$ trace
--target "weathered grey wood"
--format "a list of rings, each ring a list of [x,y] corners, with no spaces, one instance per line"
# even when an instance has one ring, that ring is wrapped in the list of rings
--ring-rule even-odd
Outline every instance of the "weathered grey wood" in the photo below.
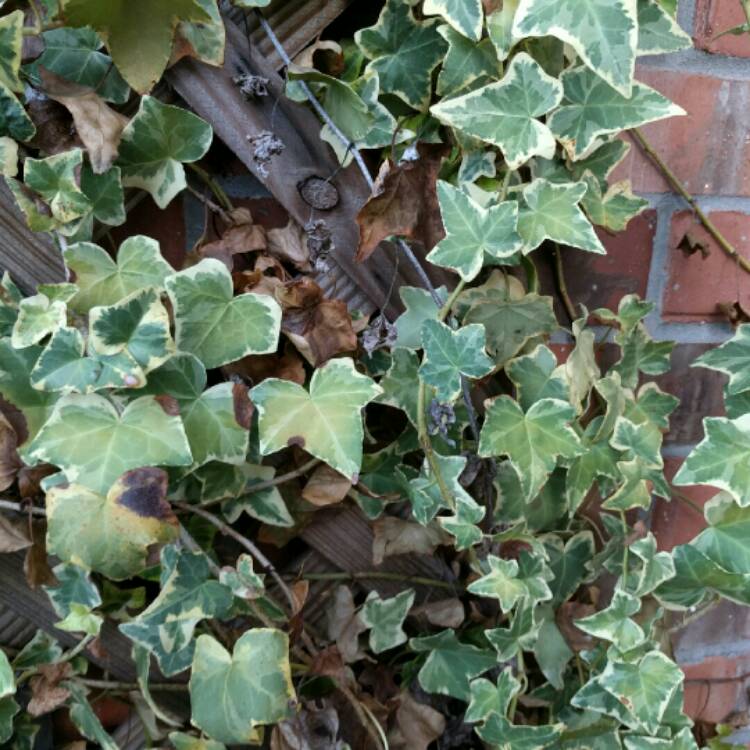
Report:
[[[17,206],[13,197],[4,181],[0,179],[0,273],[8,271],[16,283],[24,292],[33,293],[38,283],[64,281],[64,269],[60,253],[49,236],[45,234],[34,233],[28,227],[23,216]]]

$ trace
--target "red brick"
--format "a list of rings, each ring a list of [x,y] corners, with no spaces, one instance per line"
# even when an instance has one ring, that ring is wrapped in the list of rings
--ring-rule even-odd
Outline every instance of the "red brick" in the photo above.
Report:
[[[727,30],[746,23],[747,19],[738,0],[698,0],[695,13],[694,42],[697,48],[712,53],[742,57],[750,57],[750,35],[745,34],[739,35],[728,34],[716,39],[718,35]]]
[[[616,310],[622,297],[633,292],[642,296],[646,294],[653,242],[656,226],[656,212],[649,210],[631,220],[626,230],[618,234],[610,234],[602,230],[598,230],[599,237],[607,249],[607,256],[595,255],[580,250],[561,248],[569,295],[576,306],[583,304],[590,310],[601,307]],[[552,266],[552,259],[549,255],[546,262],[539,265],[540,279],[543,293],[554,296],[558,320],[567,321],[567,316],[558,297]]]
[[[685,676],[685,711],[692,719],[710,723],[719,723],[725,721],[732,715],[747,710],[747,686],[749,681],[747,675],[750,670],[750,657],[736,658],[710,657],[699,664],[682,666]]]
[[[637,78],[679,104],[689,114],[644,126],[643,132],[673,171],[693,194],[750,196],[750,169],[745,168],[750,161],[750,131],[746,103],[750,98],[750,81],[727,80],[706,76],[639,66],[637,72]],[[637,192],[672,192],[670,188],[651,161],[643,155],[636,144],[630,154],[612,176],[618,179],[630,178]]]
[[[685,211],[673,215],[669,245],[669,274],[664,296],[663,313],[665,319],[678,322],[705,321],[721,322],[726,319],[717,305],[721,303],[740,301],[744,307],[750,305],[750,275],[740,269],[734,260],[728,256],[708,234],[691,212]],[[726,238],[744,255],[750,257],[750,216],[736,212],[713,212],[709,216]],[[709,256],[704,258],[700,251],[689,255],[677,247],[688,232],[697,240],[705,242],[709,249]]]
[[[690,504],[674,498],[670,501],[657,498],[653,510],[651,521],[651,528],[656,537],[660,549],[668,551],[678,545],[690,542],[706,525],[703,515],[693,508]],[[718,492],[715,488],[700,486],[680,487],[674,489],[684,495],[696,505],[701,507]],[[670,481],[681,465],[682,459],[667,456],[665,460],[665,477]]]

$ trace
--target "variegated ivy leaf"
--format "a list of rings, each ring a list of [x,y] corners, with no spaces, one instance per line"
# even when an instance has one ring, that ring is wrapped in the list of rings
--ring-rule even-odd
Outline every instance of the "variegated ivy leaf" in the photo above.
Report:
[[[485,516],[486,510],[469,496],[468,500],[458,495],[456,501],[454,514],[450,516],[442,516],[438,518],[439,524],[444,531],[454,537],[454,546],[459,552],[468,549],[481,542],[484,535],[481,528],[477,526]]]
[[[496,162],[497,154],[493,151],[488,152],[482,148],[469,151],[463,153],[461,164],[458,175],[458,184],[473,183],[481,177],[495,177],[497,171]]]
[[[485,724],[476,730],[478,735],[484,740],[498,750],[541,750],[550,746],[557,741],[565,728],[564,724],[546,725],[512,725],[506,717],[495,714],[491,716]]]
[[[421,331],[423,323],[427,320],[437,320],[439,308],[429,291],[420,288],[404,286],[398,292],[406,311],[401,314],[395,323],[397,334],[397,338],[394,346],[410,349],[419,349],[421,345]],[[444,303],[447,299],[447,291],[445,287],[441,287],[435,291]]]
[[[99,746],[103,750],[118,750],[118,745],[106,731],[86,698],[86,690],[81,684],[74,681],[70,681],[62,684],[71,694],[69,709],[70,718],[80,734]]]
[[[586,64],[603,79],[626,97],[631,93],[638,37],[637,8],[636,0],[521,0],[514,22],[513,35],[518,38],[533,36],[553,36],[571,45]]]
[[[566,475],[566,497],[571,512],[575,512],[583,502],[594,483],[599,478],[605,478],[614,482],[620,478],[620,472],[617,466],[619,455],[605,440],[596,440],[602,421],[594,419],[587,427],[582,440],[584,448],[581,454],[572,461]]]
[[[562,99],[562,86],[558,80],[546,74],[541,66],[526,53],[519,53],[513,59],[502,81],[490,84],[457,98],[443,101],[430,108],[433,115],[449,126],[501,148],[506,161],[511,169],[517,169],[535,155],[552,159],[555,151],[554,137],[547,126],[536,119],[556,107]]]
[[[354,478],[359,474],[362,460],[363,427],[361,409],[382,391],[369,377],[359,374],[350,359],[333,359],[314,372],[310,383],[309,392],[294,382],[271,378],[254,387],[251,392],[251,398],[258,411],[261,454],[267,455],[292,445],[298,445],[347,477]]]
[[[21,290],[15,284],[6,270],[0,278],[0,333],[3,337],[10,336],[18,314],[18,307],[23,297]]]
[[[103,45],[97,33],[90,28],[69,28],[65,27],[52,29],[43,33],[44,51],[39,59],[30,67],[32,76],[37,74],[40,66],[71,82],[93,89],[104,100],[117,104],[125,104],[130,94],[129,87],[112,63],[112,59],[103,50]]]
[[[575,625],[581,630],[595,637],[611,641],[620,651],[628,651],[643,641],[645,637],[642,629],[631,617],[641,610],[641,600],[624,591],[617,589],[614,594],[612,601],[608,607],[586,618],[575,620]]]
[[[463,322],[467,325],[476,323],[484,325],[487,335],[487,350],[494,358],[497,365],[503,365],[518,354],[523,347],[533,337],[550,333],[557,328],[557,321],[553,310],[551,297],[542,297],[536,294],[529,294],[519,299],[512,299],[504,290],[488,290],[482,294],[475,296]]]
[[[66,236],[70,236],[79,241],[89,241],[93,235],[94,221],[111,226],[119,226],[125,223],[126,217],[124,202],[124,192],[121,179],[121,171],[119,167],[113,167],[101,174],[96,174],[88,163],[84,163],[81,173],[81,190],[89,201],[90,209],[83,217],[68,227],[63,227],[59,230]]]
[[[145,396],[132,401],[119,411],[106,399],[96,394],[63,396],[57,403],[53,413],[28,447],[27,455],[30,460],[51,463],[60,467],[69,482],[85,486],[97,493],[106,493],[118,478],[128,470],[148,466],[181,466],[191,464],[192,458],[180,417],[168,414],[162,404],[153,397]]]
[[[167,278],[165,284],[174,309],[176,342],[179,349],[194,354],[210,369],[235,361],[250,354],[264,354],[276,351],[281,326],[281,309],[274,299],[266,295],[251,293],[234,296],[232,278],[226,266],[218,260],[207,258],[198,264]]]
[[[24,108],[15,95],[6,85],[0,82],[0,136],[8,136],[17,141],[27,141],[33,138],[36,133],[36,127]],[[16,182],[11,183],[8,177],[10,188],[18,186]]]
[[[544,398],[550,398],[566,401],[570,398],[567,380],[564,373],[564,367],[559,365],[556,356],[548,347],[540,345],[529,354],[512,360],[505,367],[506,373],[516,389],[516,397],[523,410],[531,407],[533,403]]]
[[[437,92],[439,96],[449,96],[457,94],[476,82],[488,78],[495,78],[500,76],[500,68],[494,47],[488,38],[477,42],[469,39],[449,26],[442,26],[437,29],[449,45],[438,79]]]
[[[202,158],[210,147],[213,137],[212,127],[199,117],[182,108],[163,104],[153,97],[145,96],[141,101],[139,111],[123,131],[117,164],[122,169],[122,183],[127,187],[138,187],[150,193],[159,207],[164,209],[186,186],[185,173],[183,163],[192,163]],[[183,0],[190,3],[195,0]]]
[[[521,684],[514,676],[510,667],[506,667],[500,674],[496,684],[485,678],[477,678],[470,683],[471,698],[464,717],[465,723],[473,723],[483,721],[492,715],[505,716],[512,700],[521,691]]]
[[[200,738],[181,732],[171,732],[169,735],[169,740],[176,750],[226,750],[226,746],[222,743],[216,742],[212,740]],[[238,4],[247,0],[234,0]]]
[[[480,41],[482,33],[484,15],[481,0],[425,0],[423,7],[424,15],[441,15],[458,33],[476,42]]]
[[[685,727],[670,739],[660,739],[653,737],[628,735],[624,737],[625,747],[626,750],[698,750],[698,746],[689,727]]]
[[[174,541],[178,532],[178,524],[166,500],[167,475],[162,469],[142,468],[126,472],[114,483],[105,496],[80,485],[60,485],[47,492],[47,514],[48,518],[47,545],[49,551],[62,559],[101,573],[112,580],[123,580],[138,574],[146,567],[150,546]]]
[[[553,595],[552,603],[557,607],[575,593],[579,586],[589,575],[591,567],[591,561],[595,552],[595,545],[593,536],[590,531],[582,531],[575,534],[565,543],[558,537],[554,535],[549,535],[543,538],[544,545],[549,561],[549,567],[555,577],[548,583]]]
[[[231,654],[212,636],[201,635],[197,640],[190,681],[190,693],[193,723],[213,739],[229,744],[245,744],[257,737],[257,727],[282,721],[290,714],[290,705],[295,699],[289,662],[289,637],[281,631],[269,628],[248,629],[237,641]]]
[[[412,638],[409,643],[412,650],[419,653],[428,653],[427,659],[420,670],[418,676],[421,687],[428,692],[446,695],[468,702],[471,698],[470,681],[497,665],[496,654],[492,651],[463,643],[458,640],[454,631],[447,629],[433,636]]]
[[[516,560],[499,558],[494,555],[489,555],[486,559],[488,570],[482,577],[473,582],[467,587],[467,591],[478,596],[482,596],[497,599],[502,612],[507,614],[519,600],[527,594],[527,590],[523,582],[518,577],[518,564]]]
[[[370,592],[360,612],[360,618],[363,624],[370,629],[369,638],[369,645],[374,654],[379,654],[406,642],[407,636],[402,627],[405,619],[414,602],[415,592],[410,588],[389,599],[381,599],[379,594],[374,591]]]
[[[164,674],[170,676],[188,668],[192,660],[195,646],[193,635],[196,626],[202,619],[221,618],[227,615],[232,605],[233,597],[231,589],[215,580],[212,576],[207,557],[203,554],[181,551],[171,545],[164,548],[161,553],[160,593],[150,605],[134,619],[120,626],[120,630],[132,640],[147,649],[155,655]]]
[[[420,524],[427,526],[446,505],[437,481],[430,467],[429,462],[425,461],[422,474],[415,478],[407,480],[404,476],[405,489],[411,503],[413,516]],[[467,459],[463,456],[445,456],[435,453],[434,457],[438,465],[441,477],[450,494],[455,500],[457,505],[477,505],[473,499],[460,484],[459,479],[466,467]],[[483,513],[479,518],[471,523],[477,523],[483,517]]]
[[[185,352],[179,352],[150,374],[147,387],[142,392],[157,395],[169,395],[177,400],[193,458],[193,469],[212,461],[239,464],[244,462],[247,454],[249,438],[249,420],[251,407],[245,386],[229,382],[220,383],[206,390],[207,376],[205,368],[198,358]]]
[[[733,336],[730,340],[718,347],[711,349],[696,360],[692,365],[712,369],[725,374],[730,378],[725,390],[728,395],[735,395],[750,390],[750,323],[738,327]]]
[[[486,19],[486,23],[489,37],[495,48],[497,56],[500,61],[504,61],[508,56],[515,42],[512,31],[515,14],[519,5],[520,0],[504,0],[501,7],[488,15]]]
[[[175,345],[171,337],[169,314],[161,301],[159,292],[153,288],[146,288],[132,294],[112,306],[91,308],[89,315],[89,348],[92,354],[102,358],[117,358],[127,363],[122,369],[130,371],[125,382],[144,382],[144,376],[164,363],[175,351]]]
[[[575,410],[567,403],[553,399],[543,399],[534,403],[525,414],[519,405],[508,396],[502,396],[489,403],[480,438],[479,454],[484,457],[507,455],[519,477],[526,501],[530,502],[541,489],[560,457],[572,459],[582,452],[580,440],[569,424],[575,417]]]
[[[76,148],[42,159],[26,159],[24,163],[24,181],[26,186],[43,199],[48,206],[52,218],[60,224],[66,224],[83,216],[91,208],[87,197],[81,190],[78,176],[83,163],[83,153],[81,149]]]
[[[85,357],[85,341],[81,333],[76,328],[64,327],[56,331],[36,362],[30,376],[31,385],[37,390],[64,394],[75,393],[89,393],[96,389],[102,373],[102,365],[95,357]]]
[[[62,655],[62,649],[58,641],[43,630],[38,630],[33,637],[20,651],[13,659],[13,665],[14,669],[22,670],[42,664],[48,664],[58,661]],[[60,578],[57,577],[59,583]]]
[[[426,321],[422,329],[422,346],[424,350],[424,357],[419,370],[419,377],[428,385],[435,389],[436,396],[441,403],[450,403],[460,395],[462,377],[477,379],[488,375],[495,367],[494,362],[485,354],[485,328],[478,324],[465,326],[455,331],[439,321]]]
[[[534,623],[534,606],[523,599],[511,619],[510,628],[498,628],[484,631],[485,636],[497,651],[498,661],[503,662],[513,659],[520,651],[533,649],[541,623]]]
[[[432,85],[432,73],[442,59],[446,50],[446,44],[437,32],[437,19],[421,22],[416,21],[409,6],[401,0],[387,0],[376,25],[357,31],[355,38],[357,45],[369,60],[367,70],[374,70],[379,74],[382,93],[394,94],[414,108],[420,110],[426,109],[429,103]]]
[[[657,0],[638,0],[638,23],[639,29],[637,55],[647,55],[671,53],[690,48],[693,44],[690,36],[681,29],[674,17],[667,12]]]
[[[466,281],[472,281],[482,269],[485,253],[498,260],[510,258],[522,247],[523,242],[517,231],[518,219],[518,204],[514,201],[507,201],[484,208],[471,198],[466,192],[443,181],[438,181],[437,190],[446,236],[428,255],[427,259],[434,264],[453,269]]]
[[[247,600],[256,599],[264,594],[265,588],[264,580],[265,576],[255,573],[253,559],[249,554],[243,554],[238,557],[234,567],[225,567],[221,569],[220,582],[231,589],[236,597]]]
[[[626,452],[626,460],[638,459],[645,467],[658,469],[663,467],[663,460],[661,454],[662,434],[648,423],[637,424],[625,417],[619,417],[616,422],[610,444],[618,450]]]
[[[634,596],[641,597],[647,596],[664,583],[674,577],[676,572],[674,563],[671,554],[667,552],[657,552],[657,542],[653,534],[649,532],[647,536],[629,545],[630,550],[642,563],[640,570],[632,571],[627,582],[627,587],[632,589]]]
[[[0,18],[0,83],[12,91],[19,93],[23,91],[24,86],[19,76],[19,71],[22,55],[24,16],[23,11],[17,10]]]
[[[418,380],[419,359],[415,352],[404,348],[398,347],[391,350],[391,366],[379,382],[383,392],[375,401],[400,409],[405,412],[411,423],[416,427],[418,422],[417,405],[417,392],[414,385]]]
[[[161,257],[158,241],[138,234],[125,240],[119,248],[116,261],[104,250],[97,245],[85,242],[72,245],[65,250],[63,255],[67,266],[74,272],[79,290],[69,303],[70,308],[81,313],[87,313],[92,307],[113,305],[129,295],[145,287],[163,288],[165,278],[174,272],[170,265]]]
[[[624,95],[604,81],[590,69],[582,66],[564,72],[561,77],[564,89],[563,105],[550,116],[548,124],[551,130],[564,147],[572,160],[584,159],[595,151],[605,137],[624,130],[685,113],[682,109],[654,90],[643,84],[635,83],[630,95]]]
[[[649,204],[647,200],[633,195],[630,182],[626,180],[616,183],[603,192],[599,181],[590,173],[585,173],[583,179],[588,187],[581,204],[592,223],[614,232],[619,232],[625,230],[631,219],[648,209]]]
[[[217,4],[212,0],[197,0],[200,6],[210,18],[209,22],[202,21],[195,23],[188,21],[181,21],[177,30],[178,42],[187,42],[189,55],[210,65],[219,66],[223,65],[224,61],[226,38],[226,30]]]
[[[139,13],[134,13],[131,0],[108,0],[104,3],[99,0],[66,0],[63,12],[64,22],[73,27],[91,27],[101,34],[116,66],[127,82],[139,93],[146,93],[158,81],[169,62],[175,30],[180,21],[211,23],[211,17],[198,0],[171,0],[167,3],[150,4],[147,24]]]
[[[617,700],[640,726],[652,735],[656,733],[673,695],[682,685],[684,675],[677,665],[661,652],[652,651],[643,656],[638,662],[632,663],[609,661],[603,673],[596,679],[600,686]]]
[[[15,177],[18,173],[18,164],[19,154],[18,143],[11,138],[4,136],[0,138],[0,175],[7,177]]]
[[[42,347],[34,346],[19,350],[12,347],[10,338],[2,338],[0,342],[0,395],[23,413],[31,441],[50,415],[57,399],[57,394],[40,392],[32,387],[30,381],[31,374],[42,352]]]
[[[53,586],[45,586],[44,588],[56,613],[61,619],[61,623],[56,623],[56,627],[71,632],[81,631],[91,635],[98,634],[103,618],[92,612],[103,603],[101,597],[95,584],[91,581],[89,573],[77,564],[59,563],[53,570],[57,584]]]
[[[523,253],[529,253],[541,245],[545,240],[549,240],[598,254],[607,254],[605,249],[579,205],[588,190],[585,182],[554,184],[543,178],[538,178],[525,188],[523,192],[524,202],[520,208],[518,230],[524,242]]]
[[[67,320],[67,305],[60,300],[52,301],[44,294],[38,294],[20,301],[18,308],[18,316],[12,329],[11,343],[14,348],[21,349],[37,344],[66,324]]]
[[[275,475],[275,469],[271,467],[248,464],[241,466],[240,473],[243,479],[242,488],[235,498],[228,499],[222,506],[223,515],[231,523],[236,522],[243,511],[265,524],[287,528],[294,526],[294,519],[290,514],[282,496],[277,487],[270,487],[254,491],[253,485],[267,482],[273,479]],[[226,475],[228,468],[225,464],[223,470]]]
[[[233,4],[241,8],[249,9],[254,8],[261,8],[266,7],[270,4],[271,0],[230,0]]]

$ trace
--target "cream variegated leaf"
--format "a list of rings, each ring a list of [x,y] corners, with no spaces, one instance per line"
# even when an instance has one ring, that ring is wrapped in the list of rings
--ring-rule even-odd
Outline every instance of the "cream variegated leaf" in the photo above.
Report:
[[[24,85],[19,76],[19,71],[22,59],[24,16],[23,10],[16,10],[0,18],[0,83],[12,91],[18,93],[23,91]]]
[[[260,453],[267,455],[292,445],[298,445],[347,477],[356,478],[361,468],[363,439],[362,408],[382,392],[381,388],[368,377],[358,373],[350,359],[335,359],[314,371],[308,391],[295,383],[274,378],[270,378],[252,389],[250,395],[259,415]]]
[[[442,26],[437,29],[449,45],[448,50],[442,65],[437,85],[437,93],[441,96],[451,96],[459,93],[479,80],[490,78],[498,78],[500,74],[500,68],[494,47],[489,39],[484,39],[478,42],[473,41],[449,26]]]
[[[555,150],[555,140],[549,128],[537,118],[555,108],[562,101],[562,86],[558,80],[546,74],[544,70],[535,60],[525,53],[519,53],[513,59],[501,82],[491,83],[465,95],[442,101],[431,108],[431,113],[442,122],[464,133],[501,148],[506,161],[511,169],[517,169],[534,156],[553,157]]]
[[[587,65],[603,79],[625,96],[630,95],[632,85],[638,38],[637,0],[521,0],[514,22],[513,33],[518,38],[533,36],[554,36],[571,45]]]
[[[689,35],[681,29],[675,18],[664,9],[658,0],[638,0],[638,21],[639,29],[637,55],[647,55],[671,53],[690,48],[693,44]]]
[[[64,326],[67,320],[67,307],[64,301],[56,300],[50,300],[45,294],[38,294],[32,297],[28,297],[20,301],[18,308],[18,315],[12,330],[11,341],[13,348],[22,349],[37,344]]]
[[[26,186],[42,199],[47,206],[52,219],[62,225],[83,217],[90,208],[89,200],[81,190],[78,176],[83,164],[83,153],[81,149],[75,148],[41,159],[26,159],[24,163],[24,181]]]
[[[36,390],[63,394],[76,393],[89,393],[96,389],[102,373],[102,364],[95,357],[85,357],[86,340],[77,328],[63,327],[55,332],[36,362],[30,376],[30,383]]]
[[[425,0],[422,11],[427,15],[441,15],[458,33],[476,42],[480,42],[484,16],[481,0]]]
[[[404,621],[414,602],[415,593],[412,589],[408,589],[395,596],[384,600],[374,591],[369,594],[359,614],[363,624],[370,629],[369,638],[370,647],[375,655],[396,647],[407,641],[407,636],[402,627]]]
[[[501,6],[487,16],[486,23],[489,37],[495,48],[498,59],[503,62],[508,56],[516,40],[513,37],[513,26],[515,15],[521,0],[504,0]]]

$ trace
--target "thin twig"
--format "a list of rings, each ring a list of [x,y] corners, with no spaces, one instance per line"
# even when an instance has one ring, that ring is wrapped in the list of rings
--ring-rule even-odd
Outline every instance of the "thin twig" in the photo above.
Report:
[[[286,597],[292,610],[296,608],[296,602],[290,590],[271,562],[258,548],[255,544],[224,522],[218,517],[200,507],[191,505],[186,503],[178,502],[175,506],[199,516],[213,525],[221,534],[231,537],[247,550],[258,563],[271,575]]]
[[[689,205],[696,216],[707,231],[717,243],[724,253],[735,260],[745,272],[750,273],[750,262],[738,252],[700,207],[694,197],[690,194],[685,186],[668,166],[645,136],[638,128],[634,128],[630,132],[643,150],[653,161],[670,185]]]
[[[76,681],[81,683],[87,687],[106,690],[113,690],[127,692],[139,690],[139,686],[135,683],[113,681],[84,678],[76,678]],[[153,691],[170,692],[186,692],[189,688],[188,683],[149,683],[149,689]]]
[[[33,515],[42,516],[46,516],[46,510],[32,505],[3,499],[0,499],[0,509],[14,511],[20,513],[30,513]]]
[[[559,293],[567,314],[570,320],[572,324],[577,318],[575,306],[569,294],[564,271],[564,266],[562,260],[562,254],[559,246],[555,244],[553,249],[554,259],[555,275]]]
[[[312,581],[383,580],[408,583],[418,585],[431,586],[448,589],[452,591],[459,590],[463,588],[460,584],[442,580],[382,571],[345,572],[312,573],[302,572],[298,575],[289,576],[289,578],[299,578]]]
[[[246,494],[250,495],[291,481],[303,475],[321,463],[320,459],[314,458],[304,464],[299,468],[278,476],[272,479],[248,486]],[[226,498],[222,498],[212,500],[202,504],[201,507],[205,509],[226,502]]]
[[[205,170],[194,163],[188,163],[188,168],[200,178],[213,193],[226,212],[230,212],[234,210],[234,206],[224,191],[215,179]]]

